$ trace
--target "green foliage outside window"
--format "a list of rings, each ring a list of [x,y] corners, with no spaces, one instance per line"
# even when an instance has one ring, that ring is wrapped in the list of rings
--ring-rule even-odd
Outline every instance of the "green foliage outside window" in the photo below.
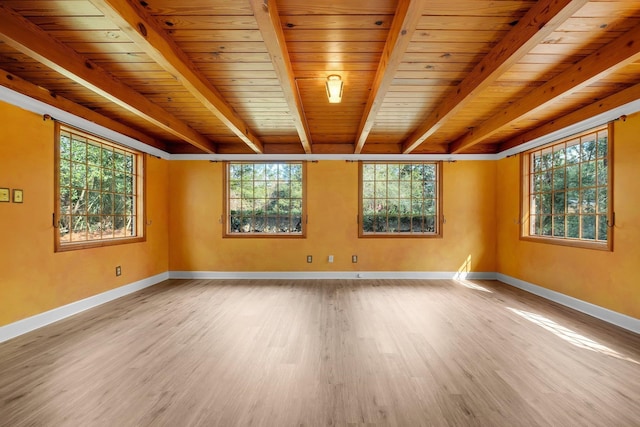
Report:
[[[604,128],[568,141],[545,147],[530,154],[529,190],[530,204],[530,235],[606,242],[608,238],[608,207],[609,203],[608,166],[608,130]]]
[[[58,160],[59,194],[58,228],[61,243],[81,242],[137,236],[137,188],[136,153],[64,129],[59,132],[59,156]]]
[[[228,164],[228,233],[302,234],[303,228],[303,166],[302,162],[288,163],[237,163],[233,162]]]
[[[389,233],[437,234],[438,230],[438,163],[377,163],[362,163],[361,174],[362,198],[361,203],[362,215],[361,228],[362,234]]]

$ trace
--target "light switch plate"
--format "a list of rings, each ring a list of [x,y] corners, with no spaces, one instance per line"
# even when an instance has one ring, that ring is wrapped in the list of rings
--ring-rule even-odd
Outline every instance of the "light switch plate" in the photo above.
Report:
[[[10,200],[10,189],[8,188],[0,188],[0,202],[9,202]]]

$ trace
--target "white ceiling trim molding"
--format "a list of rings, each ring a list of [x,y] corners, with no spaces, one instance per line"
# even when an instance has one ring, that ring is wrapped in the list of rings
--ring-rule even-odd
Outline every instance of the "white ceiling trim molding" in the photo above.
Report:
[[[155,147],[150,146],[130,137],[117,132],[93,122],[70,113],[53,106],[27,96],[0,85],[0,100],[26,110],[43,116],[48,115],[55,120],[72,126],[89,133],[137,150],[147,153],[154,156],[169,160],[170,154]]]
[[[496,154],[171,154],[170,160],[196,160],[223,161],[309,161],[332,160],[355,161],[365,160],[366,161],[433,161],[438,160],[451,162],[461,160],[497,160]]]
[[[523,144],[501,152],[496,155],[497,160],[512,156],[525,151],[565,138],[619,119],[621,116],[634,114],[640,110],[640,99],[639,99],[589,118],[566,127],[529,141]]]

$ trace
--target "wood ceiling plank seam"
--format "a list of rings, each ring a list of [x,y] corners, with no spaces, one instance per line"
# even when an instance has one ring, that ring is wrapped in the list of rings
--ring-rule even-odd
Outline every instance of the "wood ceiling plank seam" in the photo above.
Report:
[[[640,23],[640,16],[634,17],[624,17],[624,18],[609,16],[611,17],[573,17],[566,21],[563,25],[558,28],[558,31],[585,32],[593,32],[600,31],[603,29],[625,32],[629,30]]]
[[[584,107],[545,123],[542,125],[511,138],[499,144],[498,149],[498,153],[505,151],[538,138],[587,120],[609,111],[640,99],[640,84],[636,84],[596,102],[594,102]]]
[[[483,59],[479,62],[471,73],[460,83],[452,94],[444,98],[442,104],[427,117],[425,121],[403,144],[403,154],[409,154],[438,130],[466,104],[494,81],[505,71],[527,53],[588,2],[588,0],[543,0],[535,3],[504,38],[499,41]]]
[[[411,41],[415,43],[454,43],[452,42],[479,43],[492,42],[505,36],[509,30],[482,30],[478,29],[474,30],[470,30],[466,29],[462,30],[445,30],[440,29],[436,30],[417,30],[414,34]]]
[[[626,32],[627,31],[617,31],[609,30],[605,31],[599,30],[601,31],[585,32],[559,31],[555,31],[548,36],[541,44],[567,44],[588,45],[594,41],[605,44],[614,40]]]
[[[639,25],[584,59],[568,68],[563,72],[516,101],[502,111],[450,144],[450,152],[459,153],[489,137],[502,128],[523,117],[544,109],[557,100],[576,92],[603,77],[625,67],[640,58],[640,27]]]
[[[483,0],[461,1],[439,0],[430,0],[425,14],[432,15],[435,17],[446,16],[473,16],[512,17],[516,15],[521,15],[535,5],[536,0],[524,1],[503,1]]]
[[[247,16],[211,15],[179,15],[170,17],[162,17],[158,16],[159,22],[167,31],[182,29],[187,30],[229,29],[242,30],[257,30],[258,28],[255,21],[251,15]]]
[[[206,42],[210,43],[231,42],[262,42],[263,39],[258,28],[250,30],[244,29],[216,29],[218,28],[210,30],[168,30],[167,32],[175,42]]]
[[[590,18],[597,17],[604,18],[640,16],[640,5],[637,0],[633,0],[629,1],[591,1],[586,6],[576,13],[575,18],[590,17]]]
[[[7,8],[14,10],[26,18],[42,16],[54,17],[61,16],[71,16],[84,17],[101,16],[100,12],[95,9],[90,3],[83,1],[75,1],[45,0],[37,1],[11,0],[3,2]]]
[[[320,2],[310,2],[307,0],[288,0],[279,6],[281,15],[285,16],[294,15],[310,16],[337,15],[362,15],[363,5],[361,1],[346,0],[324,0]],[[367,0],[366,5],[367,14],[378,15],[392,15],[396,8],[396,0]]]
[[[129,53],[110,53],[99,52],[93,53],[87,56],[91,61],[98,64],[111,63],[155,63],[149,56],[143,53],[127,52]]]
[[[183,16],[187,15],[196,16],[204,16],[211,15],[212,10],[215,10],[217,15],[230,16],[252,16],[251,9],[247,2],[233,0],[231,1],[201,0],[192,0],[181,2],[174,0],[154,0],[147,3],[147,7],[150,15],[157,16]]]
[[[414,62],[413,63],[401,62],[398,67],[397,71],[398,75],[403,72],[414,72],[437,71],[458,71],[471,72],[475,64],[464,63],[460,62],[453,63],[445,62],[433,63],[435,62]]]
[[[215,145],[206,138],[195,131],[183,122],[109,74],[98,65],[89,61],[69,47],[52,38],[44,31],[16,12],[0,4],[0,39],[14,48],[28,55],[58,72],[68,78],[143,118],[164,130],[197,146],[207,152],[215,152]]]
[[[512,16],[436,16],[423,15],[417,26],[417,30],[482,30],[486,31],[490,30],[497,31],[501,30],[508,31],[516,24]]]
[[[292,63],[292,66],[296,74],[307,72],[316,72],[327,67],[329,67],[338,71],[376,71],[377,69],[378,63],[374,62],[362,63],[347,63],[331,62],[325,63],[307,62],[305,63]]]
[[[69,43],[65,43],[65,45],[80,54],[107,53],[118,53],[122,54],[143,53],[134,42],[103,43],[73,42]]]
[[[335,54],[317,53],[295,53],[291,52],[290,56],[292,63],[307,62],[324,62],[328,64],[336,63]],[[349,63],[369,63],[373,62],[378,63],[380,59],[380,53],[370,52],[349,53]]]
[[[222,96],[212,84],[197,70],[188,57],[145,10],[125,0],[90,0],[94,6],[117,25],[148,55],[168,71],[193,95],[237,136],[256,153],[264,152],[262,143],[252,132],[246,123],[226,102]]]
[[[356,42],[343,42],[310,41],[306,42],[287,42],[288,52],[303,53],[341,53],[364,52],[381,52],[386,42],[380,41],[372,41],[364,42],[360,41]]]
[[[208,64],[243,63],[270,63],[270,57],[268,52],[223,52],[216,51],[212,52],[189,52],[188,55],[189,58],[195,66],[203,63]]]
[[[320,41],[325,42],[347,43],[354,42],[385,42],[388,30],[380,28],[375,29],[360,29],[352,30],[352,29],[329,32],[322,30],[288,29],[284,31],[287,42],[290,43],[296,42],[303,43]]]
[[[230,72],[259,71],[263,72],[265,71],[269,71],[275,74],[272,64],[269,62],[264,63],[258,62],[253,63],[237,63],[233,64],[225,63],[221,64],[203,63],[194,63],[202,73],[212,72]]]
[[[395,15],[390,28],[376,73],[362,117],[358,126],[354,145],[355,147],[354,154],[361,153],[369,134],[374,127],[376,118],[385,97],[394,79],[398,67],[401,63],[405,52],[413,36],[424,7],[424,0],[399,0]]]
[[[235,53],[246,54],[252,53],[257,54],[264,54],[269,52],[263,42],[249,41],[203,42],[194,42],[176,41],[177,46],[184,52],[189,54],[200,53],[204,54],[209,53],[214,55]]]
[[[114,31],[120,29],[103,16],[64,16],[42,17],[33,16],[28,19],[45,31],[68,30],[80,31],[84,30],[105,31]]]
[[[417,52],[413,53],[408,51],[403,59],[403,62],[408,63],[414,62],[421,63],[439,62],[458,63],[468,63],[477,64],[485,55],[481,52],[457,52],[450,50],[445,50],[442,48],[438,50],[434,49],[434,52]]]
[[[49,30],[45,30],[49,35],[63,43],[114,43],[127,43],[131,42],[127,35],[118,29],[118,30]]]
[[[281,20],[284,30],[299,28],[330,31],[335,31],[347,29],[389,29],[392,20],[389,15],[380,15],[362,14],[360,15],[317,15],[313,16],[295,15],[281,15]]]

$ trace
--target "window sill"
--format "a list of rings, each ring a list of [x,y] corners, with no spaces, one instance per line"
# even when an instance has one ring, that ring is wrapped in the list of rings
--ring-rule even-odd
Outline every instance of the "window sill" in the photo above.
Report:
[[[224,233],[222,238],[271,238],[298,239],[303,239],[307,237],[305,233],[298,234],[276,233]]]
[[[429,234],[425,233],[423,234],[417,233],[365,233],[360,232],[358,238],[421,238],[438,239],[443,237],[441,233],[439,234],[431,233]]]
[[[138,243],[146,241],[146,237],[130,237],[132,238],[108,239],[110,240],[94,241],[79,242],[69,243],[64,243],[56,242],[55,248],[55,252],[63,252],[95,248],[128,244],[133,243]]]
[[[555,238],[551,237],[525,236],[520,236],[520,240],[538,243],[572,247],[586,249],[613,252],[613,246],[611,241],[605,242],[600,242],[571,239]]]

